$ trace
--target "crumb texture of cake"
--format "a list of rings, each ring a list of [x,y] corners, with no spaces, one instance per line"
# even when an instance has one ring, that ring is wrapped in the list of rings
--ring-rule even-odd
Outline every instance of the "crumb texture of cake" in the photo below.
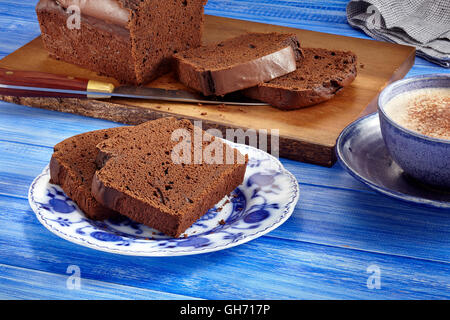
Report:
[[[178,53],[174,55],[177,73],[180,81],[187,86],[200,92],[207,96],[214,95],[222,95],[254,86],[260,83],[265,82],[292,72],[296,69],[296,62],[302,55],[299,42],[295,34],[275,33],[248,33],[224,41],[203,46]]]
[[[85,214],[89,218],[93,220],[102,220],[117,216],[117,212],[103,206],[94,199],[91,192],[92,179],[97,168],[96,161],[98,150],[96,147],[101,141],[108,138],[113,134],[122,131],[124,128],[110,128],[81,134],[67,139],[59,143],[54,147],[54,151],[50,163],[50,182],[61,186],[64,191],[79,207]]]
[[[161,0],[40,0],[36,7],[37,14],[41,29],[43,44],[46,49],[53,58],[74,64],[116,79],[122,83],[137,84],[143,84],[171,70],[172,60],[172,55],[177,52],[200,46],[203,28],[204,14],[204,6],[207,0],[175,0],[171,1]],[[77,11],[81,14],[77,24]],[[74,11],[77,6],[80,10]]]
[[[357,57],[353,52],[347,51],[340,51],[317,48],[303,48],[304,57],[298,61],[296,71],[268,82],[262,83],[257,86],[244,90],[243,94],[249,97],[269,104],[280,109],[287,110],[297,109],[317,104],[333,98],[339,90],[351,84],[357,76]]]
[[[117,211],[135,221],[156,229],[170,236],[177,237],[181,234],[210,209],[243,182],[248,158],[220,140],[208,135],[200,129],[196,129],[188,120],[178,120],[170,117],[147,122],[123,133],[118,134],[98,144],[97,165],[101,167],[94,176],[92,184],[92,195],[103,205]],[[229,164],[225,161],[195,161],[197,151],[203,152],[213,145],[228,150],[218,157],[224,160],[231,152],[236,160],[243,159]],[[191,147],[180,153],[183,157],[190,154],[190,161],[175,161],[174,152],[181,143]],[[196,132],[208,138],[196,146],[193,138]],[[175,131],[188,133],[181,140],[172,138]]]

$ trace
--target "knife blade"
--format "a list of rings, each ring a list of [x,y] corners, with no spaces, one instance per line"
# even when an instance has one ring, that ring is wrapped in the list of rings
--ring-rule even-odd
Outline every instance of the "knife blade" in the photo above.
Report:
[[[116,87],[111,83],[96,81],[46,73],[29,71],[19,71],[0,68],[0,95],[7,95],[25,97],[35,97],[84,98],[97,99],[120,98],[143,99],[148,100],[187,103],[222,105],[251,106],[265,106],[268,104],[248,99],[238,93],[232,94],[222,97],[207,97],[200,94],[183,90],[172,90],[157,88],[146,87],[122,86]]]

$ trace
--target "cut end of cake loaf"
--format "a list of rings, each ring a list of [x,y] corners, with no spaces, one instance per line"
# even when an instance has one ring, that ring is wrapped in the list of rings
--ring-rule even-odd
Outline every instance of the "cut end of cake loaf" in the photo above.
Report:
[[[101,0],[81,2],[77,0],[40,0],[36,8],[41,30],[43,43],[51,57],[83,67],[105,76],[113,77],[122,83],[135,84],[144,84],[171,70],[173,53],[200,46],[203,27],[205,0],[178,0],[174,1],[158,0]],[[74,5],[80,8],[81,18],[78,22],[73,10],[68,10]]]
[[[139,9],[134,11],[137,19],[131,19],[130,30],[133,42],[132,55],[134,58],[138,84],[142,84],[152,80],[158,76],[171,71],[173,63],[173,54],[181,51],[200,46],[203,32],[204,16],[204,7],[208,0],[176,0],[172,1],[162,0],[152,0],[140,1],[136,0],[135,2],[139,3]]]
[[[302,55],[299,42],[295,34],[273,33],[248,33],[243,35],[220,42],[203,46],[178,53],[174,55],[178,77],[183,84],[207,95],[221,95],[247,88],[289,73],[296,69],[296,62]]]
[[[297,109],[317,104],[333,98],[336,93],[353,82],[357,75],[357,57],[353,52],[347,51],[340,51],[315,48],[303,48],[304,57],[298,61],[296,71],[268,82],[262,83],[257,86],[243,91],[243,94],[249,97],[269,104],[280,109],[287,110]]]
[[[156,229],[170,236],[178,237],[198,219],[222,199],[242,183],[248,159],[219,139],[206,135],[207,139],[200,143],[200,147],[194,145],[194,127],[189,121],[172,118],[164,118],[139,125],[127,132],[121,133],[98,144],[99,154],[97,161],[101,168],[96,172],[92,184],[92,195],[103,205],[117,211],[133,220]],[[217,163],[195,160],[196,152],[204,150],[209,146],[221,147],[227,151],[221,156],[223,160],[229,152],[243,160],[237,163],[228,164],[222,160]],[[173,154],[180,155],[185,161],[180,161]],[[188,144],[191,148],[184,149]],[[181,140],[173,137],[183,137]]]
[[[92,179],[96,170],[96,160],[98,151],[96,147],[99,142],[122,130],[122,128],[114,128],[110,129],[100,130],[86,133],[69,138],[59,143],[54,147],[54,151],[50,163],[50,182],[61,186],[64,191],[79,207],[85,214],[89,218],[93,220],[102,220],[114,217],[118,215],[118,213],[102,205],[95,200],[91,193]]]

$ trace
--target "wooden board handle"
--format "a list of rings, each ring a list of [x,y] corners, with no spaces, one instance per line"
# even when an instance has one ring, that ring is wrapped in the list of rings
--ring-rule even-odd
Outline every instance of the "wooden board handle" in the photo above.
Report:
[[[55,89],[81,91],[112,93],[114,89],[114,84],[66,76],[40,72],[31,71],[9,70],[11,69],[0,68],[0,84],[24,87],[29,87]],[[50,97],[93,98],[108,98],[108,96],[83,95],[64,93],[58,93],[27,90],[21,90],[6,88],[0,88],[0,95],[27,97]]]

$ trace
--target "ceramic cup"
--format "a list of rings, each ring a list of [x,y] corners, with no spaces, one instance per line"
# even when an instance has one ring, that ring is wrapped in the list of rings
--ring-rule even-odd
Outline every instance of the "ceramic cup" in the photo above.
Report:
[[[392,120],[386,113],[384,108],[389,101],[400,94],[423,88],[450,88],[450,75],[442,74],[436,74],[434,75],[425,75],[417,76],[397,81],[386,87],[379,96],[378,104],[378,108],[382,135],[387,148],[393,160],[410,176],[426,184],[450,189],[450,140],[429,137],[414,131],[404,128]]]

